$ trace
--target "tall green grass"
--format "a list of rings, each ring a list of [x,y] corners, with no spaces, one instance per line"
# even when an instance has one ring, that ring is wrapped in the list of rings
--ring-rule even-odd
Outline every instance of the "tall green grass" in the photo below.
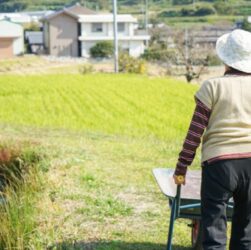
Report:
[[[198,87],[194,85],[189,85],[179,80],[160,78],[153,78],[138,76],[101,74],[99,75],[57,75],[35,76],[19,77],[21,76],[2,76],[0,79],[0,120],[2,124],[10,124],[23,125],[52,128],[61,128],[88,131],[92,131],[111,134],[121,134],[133,136],[153,136],[168,139],[179,137],[187,127],[193,107],[193,95]]]
[[[43,249],[36,236],[37,222],[36,220],[37,216],[36,204],[38,200],[39,194],[43,188],[44,184],[42,178],[41,169],[42,155],[38,154],[34,148],[17,148],[17,145],[8,146],[4,145],[1,150],[0,159],[0,172],[1,180],[4,185],[1,186],[1,191],[0,218],[1,222],[0,239],[0,250],[9,249]]]

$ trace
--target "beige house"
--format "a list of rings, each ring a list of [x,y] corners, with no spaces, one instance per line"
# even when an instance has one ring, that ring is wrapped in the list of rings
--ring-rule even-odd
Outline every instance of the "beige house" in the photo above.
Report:
[[[80,6],[81,5],[76,5],[60,11],[48,16],[43,20],[44,24],[44,43],[46,51],[49,55],[60,56],[81,57],[90,58],[90,49],[97,43],[101,41],[113,41],[114,37],[113,32],[113,15],[109,13],[98,13]],[[147,42],[151,37],[145,33],[140,33],[137,29],[137,19],[131,15],[127,14],[117,15],[118,27],[118,39],[120,48],[127,52],[134,57],[138,57],[144,52]]]
[[[0,20],[0,59],[5,58],[13,57],[13,56],[22,54],[24,51],[23,27],[21,25],[11,22],[7,20]]]
[[[43,19],[44,26],[44,45],[46,53],[51,55],[58,56],[67,56],[76,57],[81,56],[81,52],[80,45],[78,38],[80,35],[80,29],[78,19],[79,19],[79,15],[83,15],[94,14],[95,12],[91,10],[85,8],[79,5],[75,5],[64,9],[58,12],[52,14],[48,16]]]

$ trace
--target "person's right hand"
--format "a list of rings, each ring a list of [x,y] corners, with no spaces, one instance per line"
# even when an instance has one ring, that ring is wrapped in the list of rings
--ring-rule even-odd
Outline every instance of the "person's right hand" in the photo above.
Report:
[[[185,185],[186,183],[186,177],[182,175],[173,175],[174,181],[176,185],[182,185],[180,184]]]

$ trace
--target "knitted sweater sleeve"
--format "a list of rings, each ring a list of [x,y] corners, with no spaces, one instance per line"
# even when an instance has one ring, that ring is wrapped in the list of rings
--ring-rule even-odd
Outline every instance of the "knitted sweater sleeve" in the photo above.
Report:
[[[210,119],[211,110],[196,97],[195,96],[196,106],[194,112],[186,137],[184,141],[182,150],[179,154],[178,162],[177,162],[175,171],[174,175],[186,175],[187,169],[188,166],[191,165],[194,159],[196,152],[196,151],[199,146],[201,142],[201,138],[204,132],[204,131],[208,125],[209,117]]]

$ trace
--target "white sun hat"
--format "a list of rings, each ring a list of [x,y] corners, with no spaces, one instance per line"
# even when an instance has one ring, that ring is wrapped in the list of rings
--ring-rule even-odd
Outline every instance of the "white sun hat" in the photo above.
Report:
[[[237,29],[231,32],[232,33],[225,34],[219,38],[218,39],[216,45],[216,51],[220,59],[227,65],[242,72],[251,73],[251,33],[243,30]]]

